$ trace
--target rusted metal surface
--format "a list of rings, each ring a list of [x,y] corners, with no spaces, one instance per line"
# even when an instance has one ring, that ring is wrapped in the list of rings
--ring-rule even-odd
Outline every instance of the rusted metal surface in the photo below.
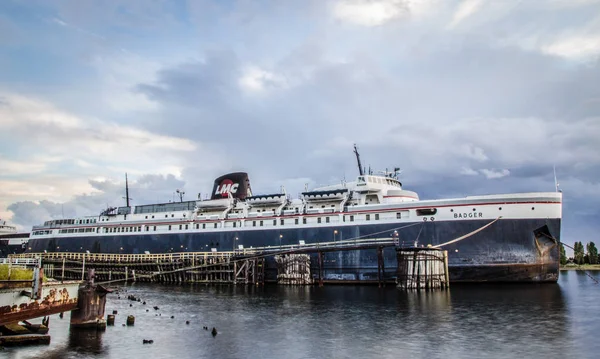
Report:
[[[534,248],[535,248],[533,261],[528,263],[495,263],[475,265],[455,266],[449,266],[451,281],[456,282],[484,282],[488,281],[501,282],[557,282],[559,275],[559,260],[560,256],[559,251],[558,240],[551,233],[547,225],[538,228],[533,231],[531,240]]]
[[[106,322],[104,319],[104,315],[106,300],[106,294],[112,292],[100,285],[94,284],[94,279],[95,277],[93,269],[88,269],[88,280],[85,286],[79,288],[77,307],[71,314],[71,327],[104,329],[106,326]]]
[[[489,281],[498,282],[557,282],[559,270],[558,264],[496,264],[494,265],[480,265],[456,267],[449,267],[449,270],[452,282],[485,282]]]
[[[43,283],[39,288],[40,299],[33,299],[30,297],[31,293],[31,280],[30,282],[29,291],[23,289],[23,287],[14,288],[0,289],[0,325],[4,325],[9,323],[50,315],[75,309],[77,305],[78,292],[80,281],[56,282],[51,282]]]

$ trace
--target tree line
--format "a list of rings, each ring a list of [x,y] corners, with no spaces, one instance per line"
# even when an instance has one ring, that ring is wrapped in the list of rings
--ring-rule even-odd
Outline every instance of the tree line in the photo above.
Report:
[[[574,263],[579,265],[586,264],[598,264],[598,250],[596,247],[594,242],[588,242],[584,249],[584,246],[582,242],[575,242],[573,247],[574,251],[574,258],[567,258],[566,254],[565,249],[562,243],[560,245],[560,265],[566,265],[570,260]]]

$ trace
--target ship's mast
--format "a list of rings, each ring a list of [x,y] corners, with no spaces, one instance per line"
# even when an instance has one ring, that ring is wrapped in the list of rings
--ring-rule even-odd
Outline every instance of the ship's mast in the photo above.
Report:
[[[364,172],[361,163],[359,154],[357,148],[356,144],[354,144],[354,152],[356,156],[359,170],[360,177],[364,175]]]
[[[128,183],[127,172],[126,175],[126,197],[125,195],[126,202],[126,206],[129,207],[130,207],[130,203],[129,192]]]

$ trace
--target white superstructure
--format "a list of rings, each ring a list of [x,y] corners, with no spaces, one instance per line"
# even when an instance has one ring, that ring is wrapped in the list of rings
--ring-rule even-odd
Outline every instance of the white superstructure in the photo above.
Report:
[[[157,233],[255,230],[279,228],[284,229],[326,226],[349,226],[365,223],[379,224],[424,221],[462,221],[472,219],[492,220],[501,217],[505,219],[548,218],[561,218],[561,208],[562,194],[558,192],[544,192],[475,196],[454,199],[420,200],[415,192],[404,190],[400,182],[394,177],[382,175],[361,175],[356,181],[318,188],[304,192],[295,200],[285,193],[252,196],[241,199],[230,197],[216,199],[189,201],[115,208],[105,211],[101,215],[48,221],[44,225],[33,227],[32,238],[88,236],[101,236],[108,234],[120,236],[137,235],[147,232]]]

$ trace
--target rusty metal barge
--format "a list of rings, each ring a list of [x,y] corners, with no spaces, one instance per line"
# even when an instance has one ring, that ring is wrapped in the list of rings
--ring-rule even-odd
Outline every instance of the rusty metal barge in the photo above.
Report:
[[[49,344],[51,338],[47,334],[50,315],[72,311],[71,320],[71,327],[103,329],[106,325],[104,314],[105,296],[110,290],[95,284],[93,270],[88,275],[88,281],[76,280],[61,281],[50,279],[46,280],[40,258],[2,260],[1,264],[8,267],[8,280],[0,280],[0,345]],[[10,280],[10,270],[20,269],[26,271],[31,268],[32,279]],[[28,320],[43,317],[42,324],[31,324]]]

